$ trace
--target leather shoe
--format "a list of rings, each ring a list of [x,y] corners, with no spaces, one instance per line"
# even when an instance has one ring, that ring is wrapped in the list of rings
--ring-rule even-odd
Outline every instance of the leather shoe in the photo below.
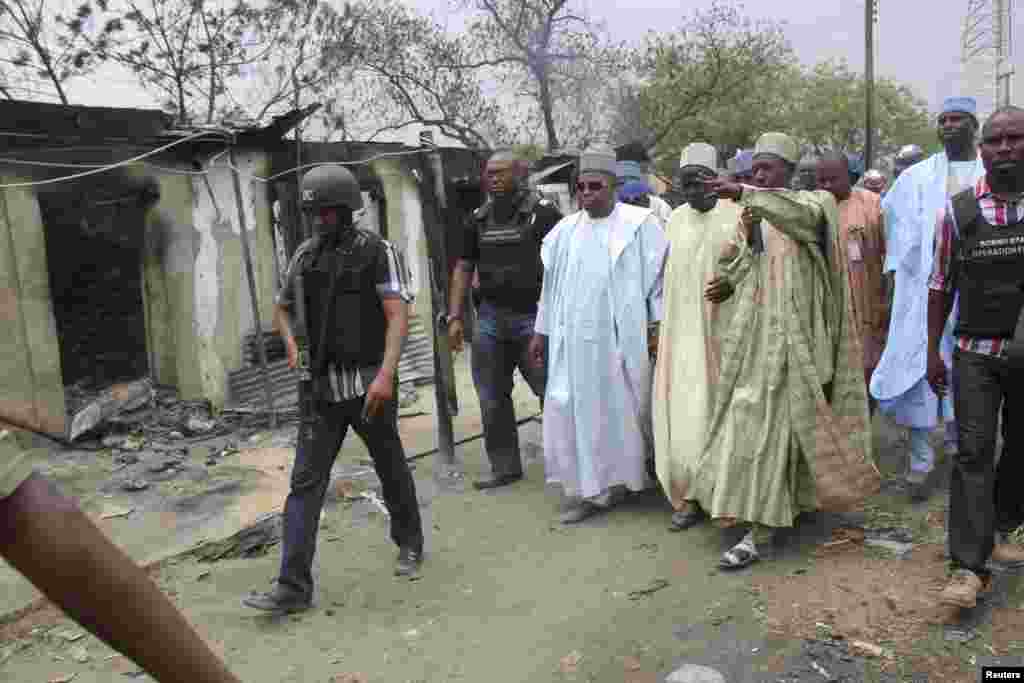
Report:
[[[506,486],[521,480],[524,476],[521,474],[509,474],[491,477],[492,478],[475,481],[473,485],[476,490],[487,490]]]

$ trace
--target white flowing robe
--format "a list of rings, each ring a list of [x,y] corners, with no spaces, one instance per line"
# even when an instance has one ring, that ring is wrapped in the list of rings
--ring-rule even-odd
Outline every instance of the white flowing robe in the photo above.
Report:
[[[895,273],[895,290],[890,327],[885,348],[870,383],[870,394],[879,401],[879,408],[902,425],[918,428],[936,427],[940,410],[939,400],[926,381],[927,359],[927,336],[928,281],[932,268],[936,221],[948,198],[949,163],[945,153],[939,153],[911,167],[902,173],[885,197],[882,204],[885,217],[887,257],[884,270]],[[947,323],[942,342],[942,352],[947,367],[951,366],[952,330],[956,317],[955,309]],[[940,413],[948,420],[953,418],[952,403],[948,394]],[[985,172],[980,157],[976,163],[972,182],[983,176]]]
[[[548,377],[544,404],[543,437],[547,481],[561,484],[569,497],[591,499],[607,495],[613,487],[622,486],[638,492],[648,484],[645,461],[651,439],[650,422],[651,364],[647,344],[647,324],[661,320],[662,274],[667,247],[663,229],[650,210],[618,203],[609,218],[593,221],[582,211],[562,219],[543,241],[541,255],[544,266],[543,287],[535,329],[548,337]]]
[[[714,401],[714,388],[720,372],[720,332],[730,322],[735,302],[732,298],[718,305],[705,300],[705,287],[718,273],[719,263],[727,246],[736,238],[741,210],[736,203],[721,198],[712,210],[702,213],[685,204],[674,211],[666,231],[670,246],[664,277],[664,316],[661,324],[652,403],[657,477],[675,509],[680,509],[684,502],[693,496],[694,468],[703,454]]]

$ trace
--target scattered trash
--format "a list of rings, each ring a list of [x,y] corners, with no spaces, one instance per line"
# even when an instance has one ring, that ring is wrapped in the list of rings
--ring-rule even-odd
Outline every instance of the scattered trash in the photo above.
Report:
[[[196,581],[203,581],[209,578],[211,574],[211,572],[207,571],[203,571],[205,572],[201,572],[196,578]]]
[[[560,670],[565,674],[573,674],[577,672],[578,666],[584,657],[577,651],[574,651],[560,659]]]
[[[669,586],[670,585],[668,581],[663,579],[656,579],[647,587],[631,591],[628,594],[630,600],[636,600],[659,591]]]
[[[191,435],[196,436],[210,433],[218,426],[214,420],[204,419],[194,415],[189,417],[184,426],[184,431]]]
[[[184,434],[178,431],[173,431],[168,434],[169,439],[179,440],[184,439]]]
[[[674,671],[665,679],[667,683],[725,683],[725,679],[723,675],[714,669],[708,667],[690,664],[686,664]]]
[[[91,660],[91,657],[84,647],[79,645],[72,647],[68,654],[78,663],[86,663]]]
[[[829,672],[816,662],[811,662],[811,665],[814,670],[824,676],[827,680],[831,680],[833,678]]]
[[[63,631],[57,634],[57,635],[64,640],[71,643],[75,642],[79,640],[85,636],[85,632],[69,631]]]
[[[344,673],[336,675],[332,679],[332,683],[368,683],[369,679],[365,674],[359,673]]]
[[[182,463],[176,459],[172,458],[168,458],[151,466],[149,466],[148,471],[155,474],[178,470],[182,468]]]
[[[149,377],[132,382],[114,385],[103,391],[75,413],[68,434],[69,441],[73,441],[95,429],[110,419],[123,413],[139,409],[153,401],[155,397],[153,385]]]
[[[417,629],[413,629],[406,631],[403,635],[408,638],[415,638],[419,637],[420,633]]]
[[[877,645],[858,640],[850,641],[849,649],[853,653],[871,657],[892,659],[893,655],[888,651]]]
[[[77,673],[71,673],[73,674],[64,675],[53,678],[49,680],[49,683],[70,683],[77,675]]]
[[[128,436],[119,434],[110,434],[103,437],[100,443],[105,448],[121,448],[124,443],[128,440]]]
[[[149,488],[149,483],[142,479],[133,479],[123,482],[121,486],[122,490],[130,492],[136,492],[145,490]]]
[[[111,508],[101,515],[100,519],[104,520],[129,516],[134,510],[134,508]]]
[[[390,517],[390,513],[385,504],[380,498],[375,491],[365,491],[360,494],[360,497],[369,501],[386,517]]]
[[[945,627],[944,640],[950,642],[966,643],[975,639],[978,635],[974,629],[968,628]]]
[[[125,467],[136,464],[140,461],[139,456],[133,453],[122,453],[117,456],[115,460],[121,467]]]
[[[635,657],[631,656],[627,656],[623,658],[623,664],[625,671],[629,672],[633,672],[641,670],[641,662]]]

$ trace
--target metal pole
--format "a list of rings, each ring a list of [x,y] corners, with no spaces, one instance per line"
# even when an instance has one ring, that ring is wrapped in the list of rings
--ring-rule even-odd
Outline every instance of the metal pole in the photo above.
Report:
[[[277,428],[277,413],[274,406],[271,382],[258,304],[257,292],[245,217],[240,176],[232,145],[228,152],[229,163],[232,169],[232,174],[241,238],[243,259],[245,264],[254,322],[257,335],[257,346],[259,359],[264,381],[265,401],[271,420],[270,425],[272,430]]]
[[[877,0],[865,0],[865,148],[864,153],[865,169],[873,168],[874,154],[874,39],[875,5]]]

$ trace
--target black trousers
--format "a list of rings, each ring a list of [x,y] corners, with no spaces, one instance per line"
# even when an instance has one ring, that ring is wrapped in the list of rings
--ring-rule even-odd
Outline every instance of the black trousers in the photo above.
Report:
[[[397,429],[397,399],[385,405],[369,424],[362,420],[364,397],[338,403],[321,403],[317,420],[310,425],[303,425],[301,429],[312,429],[312,439],[305,439],[300,431],[283,521],[283,553],[278,584],[305,597],[312,597],[313,587],[312,567],[321,512],[333,465],[350,424],[366,445],[381,483],[384,501],[390,515],[391,539],[400,547],[411,547],[422,553],[423,539],[421,520],[414,482]]]
[[[959,438],[959,453],[954,459],[950,492],[949,544],[954,565],[982,574],[993,549],[996,531],[1011,531],[1024,522],[1024,506],[1020,488],[1024,471],[1024,459],[1019,453],[1024,431],[1024,371],[1012,369],[1003,359],[955,349],[953,365],[953,391]],[[997,467],[995,457],[1000,410],[1002,414],[1003,450]]]

